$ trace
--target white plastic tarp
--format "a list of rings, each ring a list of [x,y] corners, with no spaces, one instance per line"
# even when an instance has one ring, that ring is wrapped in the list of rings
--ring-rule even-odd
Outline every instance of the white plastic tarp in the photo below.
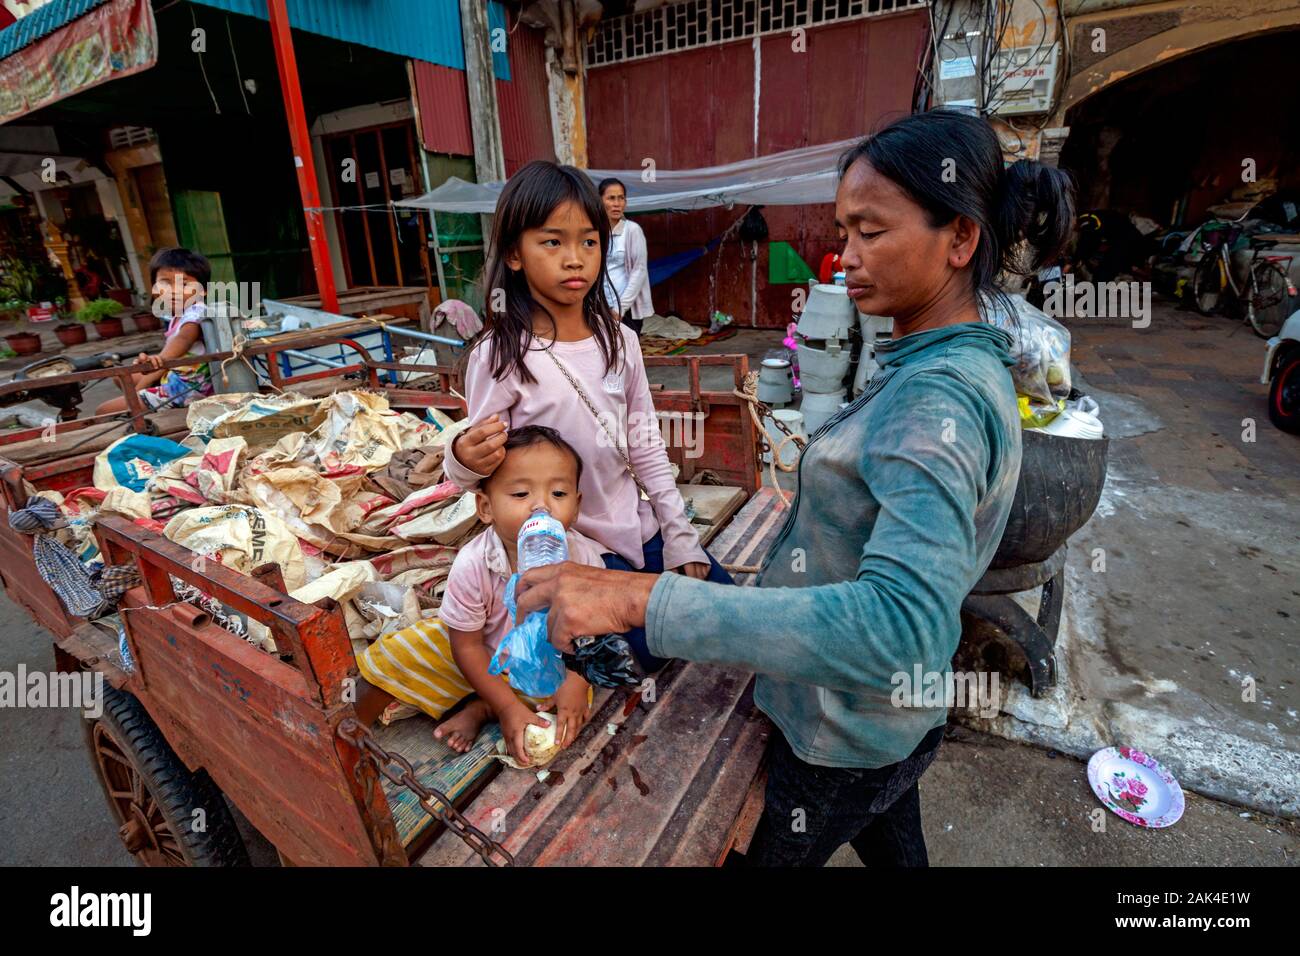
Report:
[[[767,205],[801,205],[833,202],[838,176],[838,160],[857,140],[846,140],[767,155],[715,167],[684,170],[654,170],[654,181],[645,182],[649,169],[584,170],[595,183],[607,177],[619,178],[628,187],[628,212],[668,209],[683,210],[740,204]],[[504,183],[475,184],[453,177],[432,191],[418,197],[393,202],[395,206],[412,207],[440,212],[493,214]]]

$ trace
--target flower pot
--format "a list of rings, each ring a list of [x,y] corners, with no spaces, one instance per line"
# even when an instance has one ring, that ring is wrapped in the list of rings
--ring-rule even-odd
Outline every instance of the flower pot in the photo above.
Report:
[[[94,323],[99,339],[108,339],[118,337],[124,334],[124,328],[121,318],[105,318]]]
[[[141,332],[161,330],[162,326],[160,319],[151,312],[137,312],[132,318],[137,330]]]
[[[87,332],[85,326],[79,323],[63,323],[55,328],[55,334],[63,345],[70,346],[85,343],[87,339]]]
[[[41,337],[37,334],[29,332],[20,332],[4,336],[6,341],[11,349],[18,355],[29,355],[39,353],[42,348]]]

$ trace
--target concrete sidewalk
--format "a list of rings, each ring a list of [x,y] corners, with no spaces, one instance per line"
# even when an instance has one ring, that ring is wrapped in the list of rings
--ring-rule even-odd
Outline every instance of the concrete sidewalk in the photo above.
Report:
[[[1168,303],[1157,303],[1150,328],[1074,321],[1072,358],[1083,387],[1098,400],[1110,442],[1108,482],[1094,517],[1071,541],[1067,573],[1067,603],[1056,655],[1061,678],[1054,694],[1036,702],[1019,686],[1012,689],[997,720],[970,723],[1011,739],[1034,742],[1082,757],[1108,744],[1129,744],[1151,753],[1173,770],[1186,789],[1275,814],[1300,815],[1300,538],[1300,439],[1274,430],[1267,418],[1265,387],[1259,383],[1265,344],[1238,323],[1180,311]]]

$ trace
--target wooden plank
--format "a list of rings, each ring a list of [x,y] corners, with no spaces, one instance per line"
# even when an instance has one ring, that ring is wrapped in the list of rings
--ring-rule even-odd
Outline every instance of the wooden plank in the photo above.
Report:
[[[738,511],[745,501],[746,494],[744,489],[736,486],[722,485],[687,484],[679,483],[677,487],[683,498],[693,506],[695,514],[691,521],[704,524],[721,526]]]
[[[80,661],[92,670],[103,674],[106,681],[115,688],[121,688],[127,683],[128,675],[122,670],[118,639],[106,630],[89,622],[83,622],[72,629],[71,633],[63,636],[56,635],[55,642],[60,648]],[[100,619],[110,623],[112,618]]]
[[[308,865],[375,864],[377,858],[333,743],[335,725],[351,708],[325,711],[309,700],[302,673],[213,624],[191,625],[181,617],[182,608],[165,611],[127,611],[126,619],[136,671],[126,686],[139,697],[172,746],[189,768],[203,767],[252,823],[295,863]],[[401,855],[396,833],[388,822],[394,854]]]
[[[81,455],[97,453],[121,438],[138,431],[129,420],[114,423],[96,424],[83,429],[74,429],[66,432],[56,430],[53,441],[40,437],[4,446],[4,458],[18,464],[30,464],[58,460],[72,454]],[[150,414],[157,434],[166,437],[187,433],[185,408]]]
[[[554,762],[544,783],[530,771],[502,771],[465,812],[472,822],[495,835],[523,865],[639,865],[661,863],[694,865],[718,860],[732,843],[732,825],[759,769],[768,731],[766,720],[753,708],[749,674],[725,668],[677,661],[656,676],[656,701],[639,702],[620,693],[610,695],[573,747]],[[453,836],[443,834],[419,863],[423,865],[462,865],[477,862],[477,857]],[[618,733],[609,736],[605,723],[613,722]]]
[[[710,544],[708,550],[723,566],[738,567],[752,567],[759,564],[774,542],[788,514],[788,507],[780,491],[764,485],[744,506]],[[733,573],[738,584],[752,583],[753,575]]]

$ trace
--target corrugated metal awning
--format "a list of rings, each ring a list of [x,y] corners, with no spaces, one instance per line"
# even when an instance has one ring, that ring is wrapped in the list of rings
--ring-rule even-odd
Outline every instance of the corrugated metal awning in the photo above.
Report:
[[[286,0],[286,9],[293,29],[365,46],[374,49],[460,70],[465,66],[458,0]],[[196,4],[268,20],[266,0],[192,0]],[[506,27],[505,10],[497,0],[489,0],[489,22],[493,30]],[[493,50],[494,72],[499,79],[509,79],[509,61],[504,50]]]
[[[60,28],[108,0],[52,0],[50,2],[21,18],[0,32],[0,59],[7,57]]]

